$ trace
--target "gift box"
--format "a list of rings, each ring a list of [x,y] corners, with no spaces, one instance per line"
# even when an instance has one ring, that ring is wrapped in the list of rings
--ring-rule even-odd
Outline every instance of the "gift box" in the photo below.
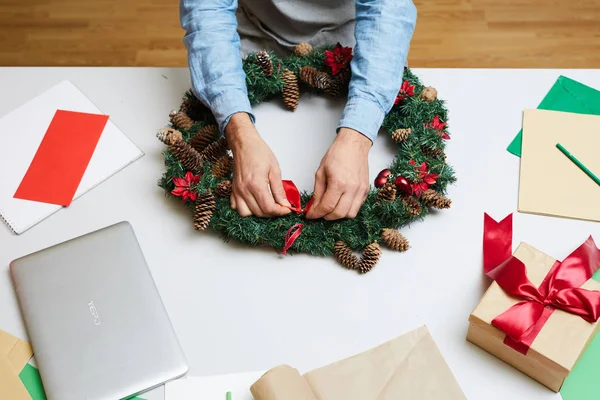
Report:
[[[600,252],[591,237],[564,260],[560,262],[525,243],[520,244],[512,256],[510,255],[512,232],[512,219],[497,223],[486,215],[486,226],[484,230],[484,266],[486,275],[494,280],[470,316],[467,340],[521,371],[554,391],[558,392],[579,358],[593,338],[598,328],[597,322],[600,312],[600,283],[591,279],[594,272],[600,268]]]

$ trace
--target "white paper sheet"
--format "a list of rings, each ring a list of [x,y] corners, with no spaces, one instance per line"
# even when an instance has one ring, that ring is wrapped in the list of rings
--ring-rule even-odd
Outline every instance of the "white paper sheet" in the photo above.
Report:
[[[90,113],[103,114],[71,81],[63,81],[0,119],[0,148],[4,151],[0,152],[0,220],[4,219],[6,223],[15,233],[20,234],[62,208],[57,205],[12,198],[25,174],[44,136],[57,109]],[[143,152],[109,119],[74,197],[76,199],[142,156]]]
[[[232,393],[232,400],[254,400],[250,392],[250,387],[263,375],[265,371],[259,372],[253,372],[202,377],[190,377],[170,382],[165,385],[165,400],[225,400],[228,391]]]

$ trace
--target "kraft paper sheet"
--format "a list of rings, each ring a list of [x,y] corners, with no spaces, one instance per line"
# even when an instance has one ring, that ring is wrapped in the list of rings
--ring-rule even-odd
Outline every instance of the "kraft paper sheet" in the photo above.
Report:
[[[0,329],[0,354],[5,355],[13,367],[16,374],[18,375],[33,355],[33,351],[31,345],[26,341],[18,338]]]
[[[518,210],[522,212],[596,221],[600,221],[600,187],[560,151],[556,148],[556,144],[560,143],[596,175],[600,177],[600,158],[597,153],[600,148],[600,116],[540,110],[526,110],[524,114],[522,156],[521,162]]]
[[[0,329],[0,399],[22,400],[23,399],[30,400],[31,398],[27,390],[19,378],[19,374],[32,356],[33,352],[29,343],[5,332]]]
[[[269,371],[250,388],[255,400],[389,400],[404,398],[414,400],[466,400],[464,395],[426,327],[422,326],[380,346],[349,358],[312,371],[302,376],[293,368],[286,366],[279,366]]]

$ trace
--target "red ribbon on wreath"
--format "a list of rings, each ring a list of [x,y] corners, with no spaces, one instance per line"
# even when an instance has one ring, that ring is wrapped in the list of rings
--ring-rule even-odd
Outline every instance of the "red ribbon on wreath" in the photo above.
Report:
[[[306,214],[312,205],[313,200],[311,199],[307,202],[306,206],[303,210],[301,202],[301,196],[299,191],[295,184],[290,180],[283,180],[282,183],[288,200],[291,205],[289,209],[299,214]],[[287,232],[282,253],[284,255],[286,255],[288,251],[296,240],[300,235],[304,226],[303,224],[299,223],[289,228],[288,232]]]
[[[512,255],[512,214],[499,223],[485,213],[483,246],[484,258],[484,272],[490,278],[496,281],[505,292],[522,300],[494,319],[492,324],[507,335],[503,343],[525,355],[555,308],[579,316],[592,324],[600,318],[600,291],[579,288],[600,268],[600,251],[591,236],[578,248],[562,261],[556,261],[539,287],[535,287],[528,278],[525,264]]]

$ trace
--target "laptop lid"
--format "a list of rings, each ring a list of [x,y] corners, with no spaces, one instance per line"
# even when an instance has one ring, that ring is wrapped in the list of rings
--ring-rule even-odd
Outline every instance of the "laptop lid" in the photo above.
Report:
[[[120,399],[152,388],[187,373],[187,364],[181,348],[132,228],[128,222],[122,222],[12,261],[10,268],[22,312],[48,399],[64,400],[89,400]]]

